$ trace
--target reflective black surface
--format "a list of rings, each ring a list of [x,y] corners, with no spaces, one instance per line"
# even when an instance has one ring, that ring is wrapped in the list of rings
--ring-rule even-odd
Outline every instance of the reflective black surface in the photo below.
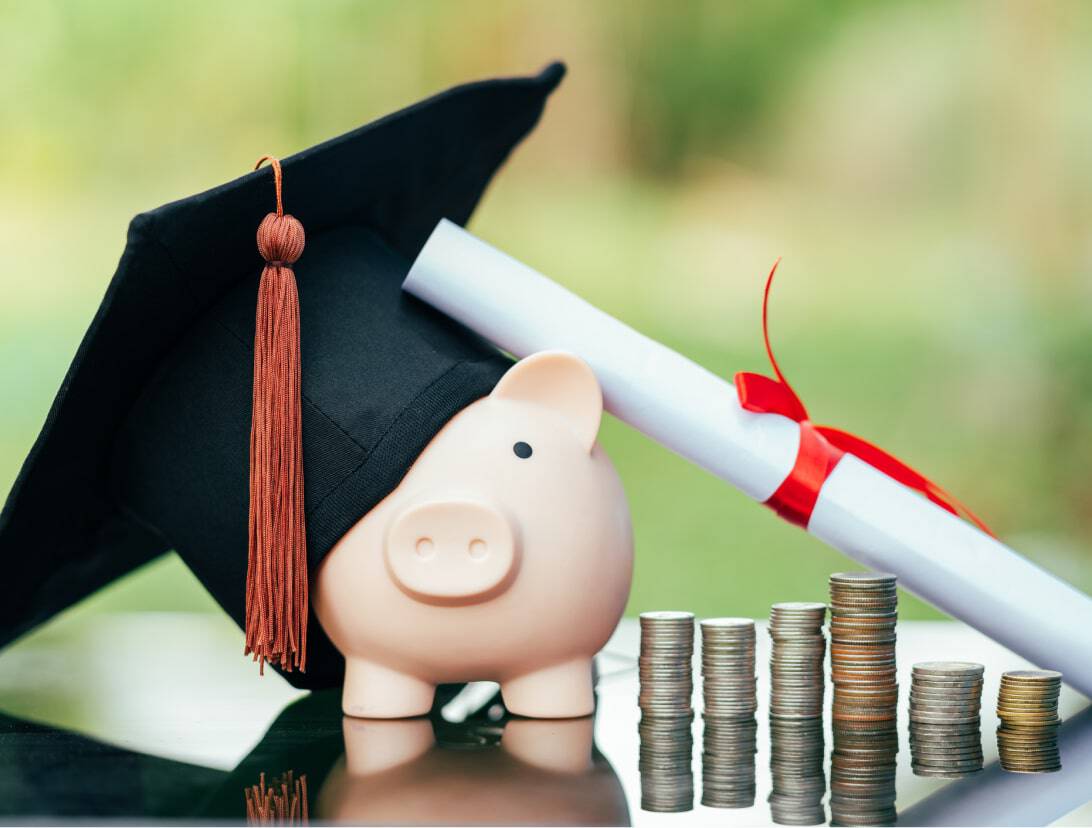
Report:
[[[227,774],[213,769],[169,760],[116,747],[69,732],[35,724],[0,714],[0,816],[15,823],[26,817],[41,819],[173,819],[194,814],[194,803],[222,784]]]
[[[5,716],[0,724],[0,812],[9,820],[29,819],[209,821],[217,822],[276,821],[287,815],[292,823],[339,821],[356,823],[630,825],[626,796],[608,761],[594,747],[592,718],[550,721],[475,718],[461,723],[448,723],[437,717],[388,721],[366,721],[342,717],[338,693],[324,690],[295,701],[280,715],[261,741],[231,773],[154,757]]]
[[[594,718],[547,722],[507,717],[486,685],[453,699],[441,696],[431,718],[372,722],[342,717],[336,691],[299,696],[276,678],[257,680],[195,619],[117,618],[105,638],[90,627],[53,654],[43,645],[0,655],[0,731],[0,822],[246,822],[341,822],[387,824],[691,824],[748,825],[829,820],[830,722],[823,737],[781,734],[784,744],[815,743],[819,752],[792,764],[796,790],[785,789],[786,756],[771,756],[771,728],[764,711],[768,687],[760,633],[758,718],[755,797],[739,797],[736,808],[710,808],[701,803],[703,726],[700,716],[693,722],[692,808],[680,814],[642,811],[635,670],[636,629],[626,621],[599,659],[598,710]],[[907,723],[901,709],[895,786],[899,825],[1085,823],[1092,811],[1092,714],[1081,697],[1063,690],[1062,771],[1035,776],[1008,773],[997,767],[992,709],[1000,670],[1022,666],[1019,660],[962,626],[951,624],[904,624],[900,629],[900,671],[928,657],[971,657],[987,665],[982,734],[987,766],[983,773],[953,781],[915,777],[905,744]],[[187,650],[211,655],[204,671],[185,670],[185,680],[169,665]]]

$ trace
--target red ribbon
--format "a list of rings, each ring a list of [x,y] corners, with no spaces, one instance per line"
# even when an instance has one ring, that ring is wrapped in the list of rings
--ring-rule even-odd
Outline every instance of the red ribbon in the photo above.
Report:
[[[779,258],[768,275],[763,299],[762,323],[765,346],[776,379],[755,373],[741,372],[735,375],[735,385],[742,407],[751,412],[780,414],[798,423],[800,427],[800,443],[795,463],[789,475],[765,503],[787,521],[806,528],[810,519],[821,488],[845,453],[850,453],[901,483],[919,492],[934,503],[955,515],[963,515],[991,537],[996,536],[969,508],[948,492],[897,458],[870,442],[840,429],[813,424],[804,405],[781,372],[771,348],[768,330],[768,300],[773,279],[779,263]]]

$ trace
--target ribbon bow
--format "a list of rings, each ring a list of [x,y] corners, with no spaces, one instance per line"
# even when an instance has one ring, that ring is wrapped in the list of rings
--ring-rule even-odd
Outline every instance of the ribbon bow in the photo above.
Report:
[[[762,311],[762,325],[765,348],[776,379],[754,373],[740,372],[735,375],[735,385],[741,406],[751,412],[780,414],[798,423],[800,427],[800,443],[796,460],[789,475],[765,503],[786,520],[806,529],[823,484],[846,452],[850,453],[901,483],[918,492],[940,507],[957,516],[961,514],[990,536],[995,537],[985,523],[955,497],[902,461],[867,440],[837,428],[813,425],[804,405],[782,373],[772,351],[768,329],[768,300],[773,279],[781,258],[772,267],[765,286]]]

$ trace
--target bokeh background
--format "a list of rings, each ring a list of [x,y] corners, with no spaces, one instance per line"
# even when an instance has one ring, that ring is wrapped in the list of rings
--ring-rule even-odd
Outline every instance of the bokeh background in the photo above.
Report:
[[[243,174],[260,153],[290,154],[458,82],[533,71],[557,57],[571,69],[536,131],[501,173],[471,225],[476,233],[553,277],[612,314],[722,374],[766,369],[758,323],[762,281],[775,256],[785,257],[772,305],[772,329],[782,366],[819,421],[842,426],[882,444],[960,495],[1021,552],[1085,589],[1092,589],[1092,233],[1092,6],[1080,2],[664,1],[280,2],[0,2],[0,389],[0,493],[10,488],[116,264],[131,215]],[[630,613],[658,607],[764,617],[772,600],[822,599],[827,574],[852,563],[616,421],[607,421],[601,438],[621,471],[634,510],[638,556]],[[90,600],[19,647],[61,636],[96,614],[121,610],[218,611],[177,558],[168,555]],[[940,617],[907,596],[903,617]]]

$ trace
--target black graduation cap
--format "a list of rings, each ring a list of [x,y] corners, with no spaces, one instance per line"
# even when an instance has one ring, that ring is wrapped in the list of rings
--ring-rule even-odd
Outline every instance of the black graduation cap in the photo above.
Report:
[[[206,192],[137,216],[130,225],[125,253],[0,516],[0,553],[9,586],[0,607],[1,646],[117,577],[170,549],[176,549],[227,612],[248,630],[248,650],[285,668],[307,667],[287,677],[299,687],[329,686],[341,681],[342,661],[317,624],[301,631],[276,615],[306,609],[307,570],[291,572],[302,554],[312,569],[346,531],[393,489],[436,432],[463,407],[488,394],[509,364],[494,348],[399,290],[410,264],[440,218],[465,223],[497,168],[535,123],[565,68],[555,63],[534,77],[493,80],[460,86],[284,160],[273,176],[268,167]],[[302,517],[294,511],[301,449],[306,551],[291,542]],[[249,480],[253,410],[257,474]],[[259,361],[255,365],[256,299],[260,290]],[[247,625],[248,533],[251,577],[251,625]],[[293,340],[296,284],[298,288],[298,353]],[[253,243],[258,224],[265,270]],[[247,516],[256,509],[257,545]],[[279,215],[282,171],[285,215]],[[292,637],[272,647],[271,636]]]

